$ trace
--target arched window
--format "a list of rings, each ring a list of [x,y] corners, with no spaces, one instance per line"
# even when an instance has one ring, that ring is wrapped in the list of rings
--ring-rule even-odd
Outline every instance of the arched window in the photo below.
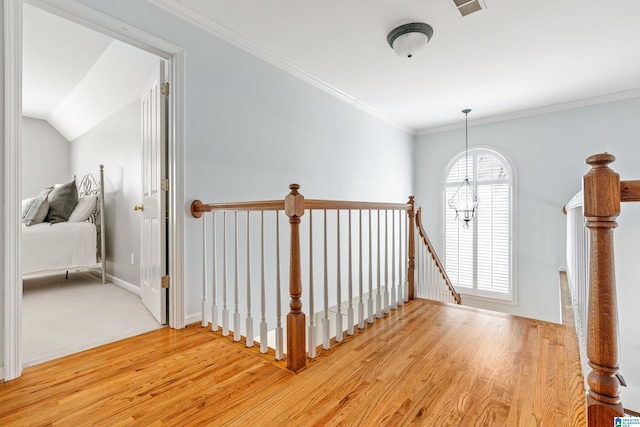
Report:
[[[445,172],[444,188],[445,230],[445,268],[457,291],[463,294],[513,301],[514,297],[513,262],[514,172],[508,160],[496,151],[486,148],[471,148],[466,157],[464,152],[455,157]],[[479,201],[477,215],[467,229],[456,217],[455,211],[449,207],[449,202],[467,174]]]

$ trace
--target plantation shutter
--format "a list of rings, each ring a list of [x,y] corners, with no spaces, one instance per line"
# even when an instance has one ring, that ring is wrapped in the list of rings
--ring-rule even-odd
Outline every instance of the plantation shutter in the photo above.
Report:
[[[445,182],[445,264],[447,272],[453,283],[462,293],[505,299],[512,298],[511,269],[511,224],[512,188],[508,165],[488,150],[477,149],[469,152],[468,159],[469,168],[466,168],[464,156],[451,166]],[[460,221],[456,219],[455,211],[449,207],[449,201],[466,175],[467,171],[479,201],[477,216],[470,224],[469,229],[465,229]]]

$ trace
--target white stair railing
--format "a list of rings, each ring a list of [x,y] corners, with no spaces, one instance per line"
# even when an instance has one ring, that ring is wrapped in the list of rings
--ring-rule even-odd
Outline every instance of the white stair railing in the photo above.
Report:
[[[587,331],[589,292],[590,249],[590,241],[589,232],[585,225],[585,219],[583,211],[583,194],[580,190],[567,204],[564,209],[567,217],[567,280],[571,297],[575,326],[580,352],[580,359],[583,373],[589,372],[587,354]],[[586,388],[586,374],[584,379]]]

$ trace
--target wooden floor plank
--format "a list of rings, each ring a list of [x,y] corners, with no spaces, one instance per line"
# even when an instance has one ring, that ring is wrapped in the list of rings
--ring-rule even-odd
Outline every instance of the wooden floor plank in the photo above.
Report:
[[[0,385],[0,426],[45,425],[130,425],[163,426],[167,425],[292,426],[446,425],[455,426],[581,426],[585,424],[584,392],[574,332],[565,326],[429,301],[415,300],[319,355],[304,371],[295,374],[283,368],[282,362],[273,362],[253,349],[246,349],[200,326],[191,326],[182,330],[164,329],[26,369],[22,377]]]

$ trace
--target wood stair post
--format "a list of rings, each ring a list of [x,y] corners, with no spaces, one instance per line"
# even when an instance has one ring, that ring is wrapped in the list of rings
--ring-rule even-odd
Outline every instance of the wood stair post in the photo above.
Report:
[[[613,247],[613,230],[617,225],[616,219],[620,211],[620,177],[608,165],[616,159],[613,155],[605,153],[587,157],[586,162],[592,169],[583,178],[584,212],[591,237],[589,308],[587,342],[587,352],[588,362],[591,369],[587,377],[588,383],[587,404],[588,426],[613,426],[613,418],[624,414],[619,394],[621,385],[617,375],[619,365],[618,326]]]
[[[292,183],[289,187],[291,191],[285,198],[285,214],[289,217],[290,229],[290,281],[289,286],[290,298],[290,311],[287,315],[287,367],[296,372],[306,367],[306,320],[305,315],[302,311],[302,305],[301,298],[302,294],[301,275],[299,225],[304,212],[304,197],[298,193],[299,185]]]
[[[414,196],[409,196],[409,202],[410,208],[407,212],[409,219],[408,242],[408,292],[408,299],[411,300],[415,299],[415,251],[416,247],[415,242],[415,217],[416,217]]]

